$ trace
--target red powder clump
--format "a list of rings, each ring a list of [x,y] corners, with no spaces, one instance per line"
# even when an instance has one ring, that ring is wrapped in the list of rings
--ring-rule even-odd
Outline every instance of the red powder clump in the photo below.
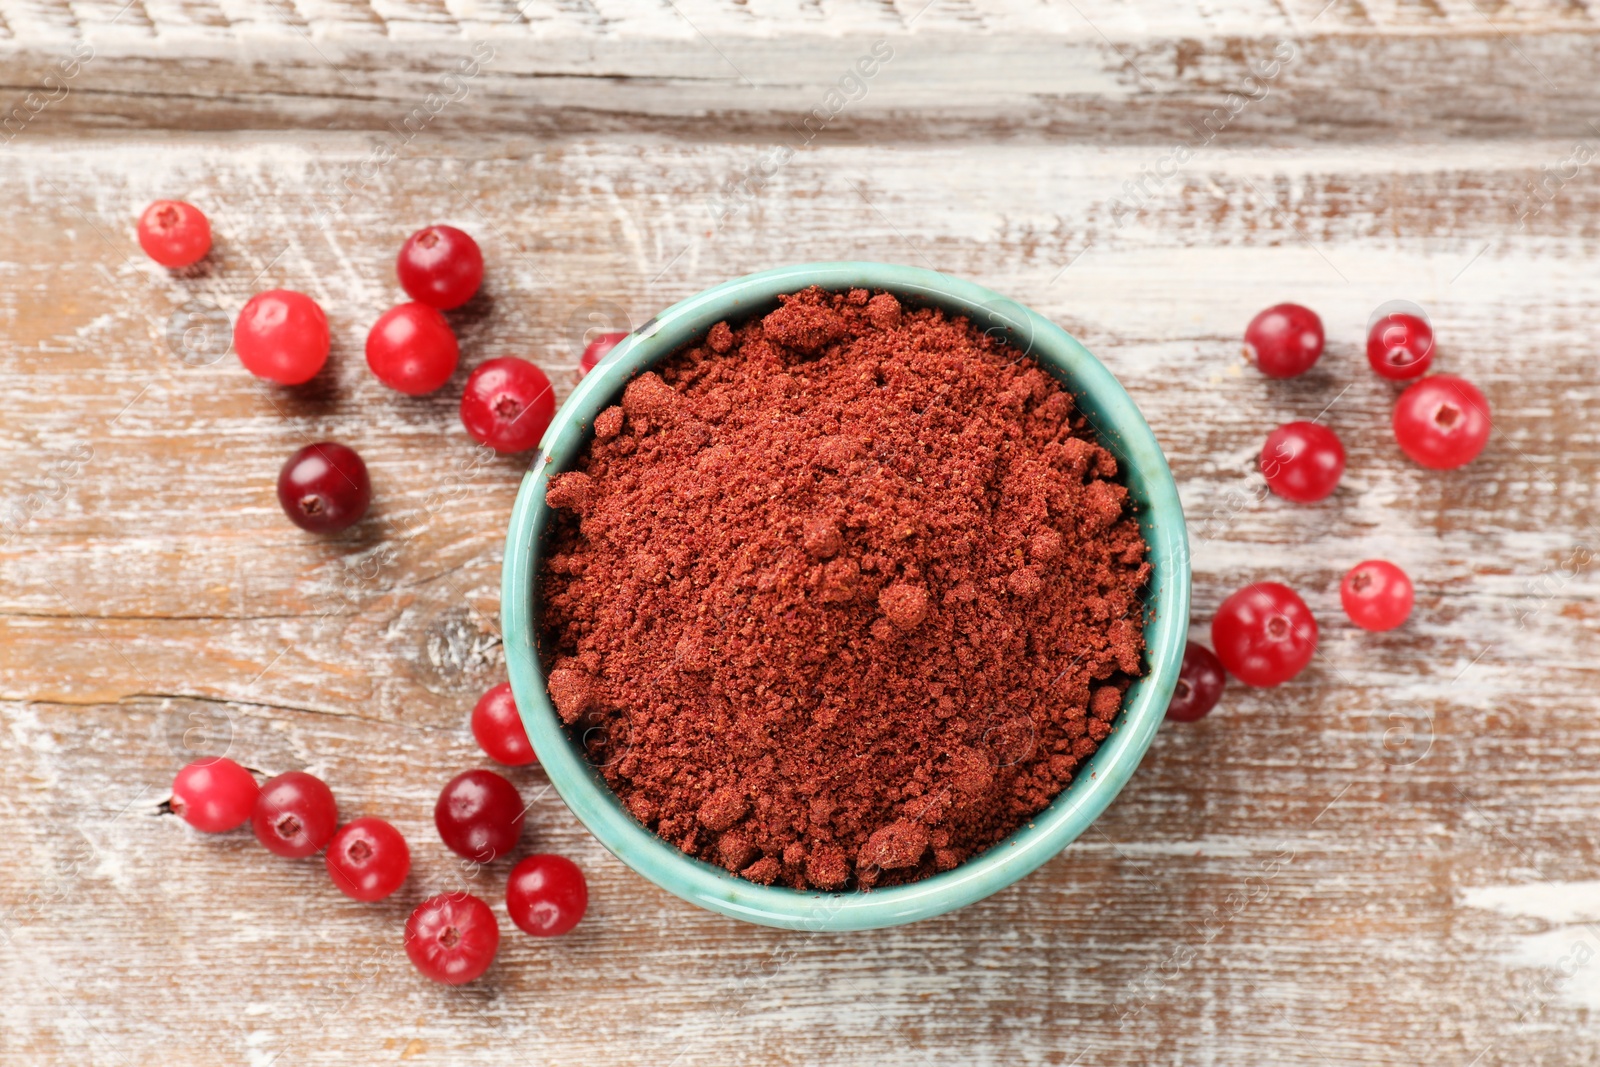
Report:
[[[1129,681],[1142,672],[1141,592],[1150,566],[1114,460],[1054,378],[961,318],[902,306],[891,293],[807,291],[784,298],[777,311],[737,328],[719,322],[705,339],[637,378],[595,422],[595,439],[575,470],[552,479],[546,498],[557,511],[546,546],[540,637],[553,700],[617,795],[639,821],[685,852],[764,884],[831,889],[904,883],[951,868],[1002,839],[1052,800],[1110,732]]]

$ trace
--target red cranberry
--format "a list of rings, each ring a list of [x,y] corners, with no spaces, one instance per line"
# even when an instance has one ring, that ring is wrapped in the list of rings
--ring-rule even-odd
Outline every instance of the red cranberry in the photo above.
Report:
[[[601,333],[585,347],[580,359],[580,376],[585,375],[591,371],[628,335],[622,332]]]
[[[1463,466],[1478,456],[1486,445],[1491,431],[1491,420],[1488,402],[1481,392],[1469,382],[1459,377],[1436,375],[1416,381],[1401,394],[1393,413],[1393,427],[1397,442],[1410,458],[1429,469],[1453,469]]]
[[[211,248],[211,232],[207,217],[196,207],[184,201],[158,200],[151,204],[140,217],[137,228],[138,239],[142,248],[151,259],[168,268],[180,268],[189,266],[203,258]]]
[[[549,380],[539,368],[528,362],[514,357],[503,357],[486,361],[475,369],[469,378],[461,400],[460,411],[463,424],[473,439],[501,453],[523,452],[538,444],[554,415],[556,401]]]
[[[1321,320],[1314,312],[1300,305],[1286,303],[1273,306],[1261,312],[1252,319],[1245,332],[1245,350],[1263,373],[1272,378],[1288,378],[1304,373],[1317,361],[1324,348],[1324,332]]]
[[[484,693],[474,708],[471,717],[471,728],[474,736],[483,751],[496,762],[510,766],[521,766],[536,763],[536,757],[515,703],[509,682],[502,682]]]
[[[405,927],[405,947],[407,955],[418,971],[431,980],[451,985],[469,982],[483,974],[495,957],[499,940],[498,923],[492,910],[479,898],[461,891],[432,897],[421,904],[411,913]]]
[[[524,806],[515,786],[494,771],[479,769],[465,772],[452,779],[442,791],[435,808],[436,826],[444,843],[458,854],[481,863],[488,863],[512,851],[520,838],[524,821]]]
[[[1434,339],[1430,324],[1418,315],[1400,312],[1392,312],[1382,316],[1372,323],[1367,340],[1367,354],[1371,367],[1382,377],[1393,380],[1406,380],[1419,377],[1429,369],[1434,351]]]
[[[366,466],[357,453],[346,446],[333,442],[321,442],[304,447],[292,455],[280,470],[277,486],[278,499],[287,516],[303,529],[316,533],[330,533],[344,530],[361,519],[369,507],[371,496],[370,482]]]
[[[1223,667],[1215,654],[1202,645],[1189,640],[1186,645],[1177,685],[1165,717],[1173,721],[1192,722],[1204,717],[1216,706],[1225,687],[1226,677]]]
[[[514,924],[524,932],[537,936],[556,936],[567,933],[577,925],[586,911],[587,895],[586,881],[578,866],[563,856],[537,853],[518,862],[510,874],[506,895],[507,910]]]
[[[329,329],[325,314],[318,304],[305,294],[288,290],[271,290],[253,296],[240,312],[234,330],[234,346],[245,368],[256,376],[285,385],[301,384],[311,378],[325,365],[330,345]]]
[[[413,233],[403,245],[397,260],[397,275],[402,288],[415,300],[439,309],[450,310],[465,303],[478,291],[483,275],[483,260],[480,248],[471,236],[452,226],[434,225]]]
[[[1341,602],[1348,616],[1357,626],[1370,631],[1386,631],[1396,628],[1408,618],[1414,604],[1414,589],[1409,577],[1397,565],[1381,560],[1369,560],[1359,564],[1344,577],[1340,587]]]
[[[326,846],[334,834],[337,824],[337,806],[333,793],[323,781],[307,773],[292,771],[277,776],[262,786],[252,814],[252,824],[256,837],[271,853],[290,858],[301,858],[311,855]]]
[[[424,395],[442,387],[456,369],[459,352],[458,342],[448,323],[437,309],[421,303],[406,303],[391,309],[378,319],[369,333],[366,344],[366,357],[369,367],[380,381],[400,392],[415,396]]]
[[[1269,435],[1260,455],[1260,466],[1269,487],[1278,495],[1292,501],[1306,503],[1322,500],[1334,491],[1345,469],[1345,452],[1338,438],[1331,430],[1313,422],[1293,422],[1281,426]]]
[[[169,805],[172,811],[197,829],[208,833],[223,832],[237,828],[250,818],[260,789],[251,774],[236,762],[222,757],[197,760],[182,768],[175,777]]]
[[[1229,673],[1251,686],[1272,687],[1294,678],[1310,661],[1317,645],[1318,630],[1314,618],[1299,596],[1280,583],[1264,582],[1241,589],[1222,603],[1212,621],[1212,637],[1217,656]]]
[[[330,878],[343,893],[359,901],[372,902],[386,898],[399,888],[409,873],[410,857],[408,846],[402,834],[388,822],[379,818],[365,817],[354,820],[338,830],[328,845],[325,861]]]

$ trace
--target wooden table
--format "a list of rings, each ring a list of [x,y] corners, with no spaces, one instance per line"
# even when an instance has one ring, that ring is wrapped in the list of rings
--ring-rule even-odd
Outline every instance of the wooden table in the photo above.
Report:
[[[1596,484],[1600,274],[1598,27],[1585,4],[1222,0],[1192,9],[982,0],[717,3],[713,0],[0,0],[0,62],[10,116],[0,157],[0,768],[0,1061],[8,1064],[1112,1064],[1571,1064],[1600,1062],[1600,886]],[[575,934],[547,944],[509,935],[489,977],[458,990],[423,982],[401,954],[400,926],[415,902],[462,879],[429,823],[434,796],[450,774],[481,762],[465,723],[474,697],[503,676],[497,617],[503,531],[525,458],[475,462],[453,408],[466,367],[493,355],[532,357],[567,392],[586,329],[630,324],[721,279],[779,264],[854,257],[932,266],[1008,293],[1072,330],[1124,380],[1167,449],[1192,525],[1196,636],[1222,597],[1248,580],[1282,579],[1302,591],[1324,627],[1318,660],[1292,684],[1266,692],[1233,686],[1208,721],[1164,729],[1129,788],[1084,837],[1026,881],[955,916],[854,936],[777,933],[698,912],[637,878],[590,839],[534,769],[513,776],[532,802],[527,843],[574,857],[590,875],[592,911]],[[316,863],[270,858],[244,832],[203,838],[160,809],[178,765],[222,750],[264,774],[304,767],[332,783],[346,813],[390,817],[414,843],[415,874],[397,898],[372,906],[343,899]],[[398,297],[391,260],[405,234],[431,220],[471,229],[489,259],[487,293],[457,317],[465,369],[439,396],[405,400],[376,383],[361,363],[366,326]],[[1440,337],[1439,367],[1483,386],[1496,416],[1489,450],[1464,471],[1430,474],[1402,458],[1387,427],[1394,391],[1366,369],[1361,344],[1370,311],[1395,297],[1424,305]],[[251,292],[280,285],[308,291],[326,306],[336,335],[330,369],[301,390],[265,388],[227,352],[227,321]],[[362,450],[377,497],[367,521],[335,539],[304,536],[277,509],[273,477],[291,450],[330,437]],[[1344,438],[1350,470],[1329,502],[1295,507],[1265,493],[1254,456],[1277,422],[1319,416]],[[1240,362],[1239,335],[1256,309],[1289,298],[1317,308],[1329,328],[1328,354],[1304,379],[1270,383]],[[170,275],[139,254],[132,221],[157,196],[192,199],[214,219],[217,250],[201,269]],[[1392,635],[1361,634],[1341,617],[1336,582],[1352,563],[1391,557],[1417,580],[1415,617]],[[497,901],[503,869],[474,880]]]

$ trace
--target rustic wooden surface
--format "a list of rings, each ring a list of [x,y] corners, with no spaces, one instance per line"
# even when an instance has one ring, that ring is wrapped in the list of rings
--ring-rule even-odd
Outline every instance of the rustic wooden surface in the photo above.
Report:
[[[1597,584],[1600,190],[1573,153],[1600,145],[1592,11],[1566,3],[1221,3],[1189,10],[956,0],[842,4],[591,2],[288,2],[0,0],[0,83],[25,114],[0,156],[0,805],[0,1062],[25,1064],[646,1063],[1600,1064],[1600,898]],[[473,698],[502,676],[497,617],[502,534],[524,460],[477,458],[453,413],[466,366],[496,354],[531,356],[568,391],[585,328],[627,324],[726,277],[783,263],[845,257],[927,264],[1007,292],[1070,328],[1122,376],[1166,447],[1191,521],[1197,635],[1222,597],[1245,581],[1276,577],[1301,589],[1324,627],[1320,656],[1296,682],[1268,693],[1233,687],[1207,722],[1163,731],[1126,792],[1083,838],[1025,882],[950,917],[888,932],[816,936],[762,930],[699,912],[639,880],[589,839],[535,769],[513,775],[532,803],[526,844],[574,856],[591,877],[592,912],[575,934],[547,944],[508,934],[491,975],[458,991],[426,984],[402,958],[399,927],[418,899],[468,881],[497,903],[505,870],[463,876],[429,825],[437,788],[479,758],[465,723]],[[335,893],[318,865],[270,858],[244,833],[202,838],[159,809],[178,765],[221,750],[264,773],[304,767],[327,778],[347,813],[391,817],[414,843],[414,878],[391,902],[361,906]],[[365,326],[398,296],[390,261],[405,233],[428,220],[462,224],[484,243],[487,292],[457,315],[465,367],[438,397],[406,400],[375,383],[360,358]],[[1493,404],[1497,432],[1483,458],[1459,473],[1430,474],[1403,460],[1387,429],[1393,390],[1368,372],[1359,345],[1370,310],[1400,296],[1427,307],[1440,334],[1440,368],[1477,380]],[[258,384],[226,349],[226,321],[253,290],[298,287],[324,302],[336,333],[330,370],[296,391]],[[289,451],[328,436],[359,447],[374,475],[373,515],[337,539],[304,536],[278,512],[272,479]],[[1277,421],[1319,416],[1345,439],[1350,472],[1329,502],[1298,508],[1266,495],[1252,457]],[[1329,327],[1329,353],[1304,380],[1270,383],[1239,363],[1238,336],[1253,311],[1283,298],[1317,307]],[[212,215],[218,248],[203,268],[171,275],[139,255],[132,220],[156,196],[191,198]],[[1338,611],[1338,576],[1371,555],[1395,558],[1419,586],[1413,621],[1390,636],[1357,633]],[[774,171],[773,152],[879,38],[896,54],[808,146]],[[1282,40],[1295,56],[1191,160],[1163,163]],[[402,145],[396,128],[439,87],[456,96]],[[475,40],[495,57],[452,89]],[[388,165],[363,168],[378,142],[399,147]]]

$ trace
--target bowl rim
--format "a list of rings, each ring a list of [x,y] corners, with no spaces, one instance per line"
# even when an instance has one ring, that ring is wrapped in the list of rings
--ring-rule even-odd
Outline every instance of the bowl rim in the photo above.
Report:
[[[1138,408],[1116,377],[1070,334],[1032,310],[983,286],[924,268],[871,262],[823,262],[786,266],[733,279],[676,302],[629,334],[586,376],[555,415],[522,482],[507,531],[501,605],[504,651],[516,705],[550,783],[581,822],[623,863],[659,887],[701,908],[760,925],[813,931],[872,929],[918,921],[964,907],[1022,879],[1075,840],[1116,797],[1150,746],[1174,689],[1188,632],[1189,554],[1181,503],[1164,455]],[[776,297],[812,285],[832,290],[867,288],[966,313],[990,331],[1001,330],[1065,385],[1094,424],[1100,441],[1121,460],[1123,479],[1136,501],[1153,571],[1144,599],[1147,674],[1136,682],[1110,736],[1052,803],[996,845],[949,871],[907,885],[832,893],[759,885],[685,854],[635,821],[569,739],[548,697],[538,657],[534,604],[541,536],[550,514],[543,497],[548,479],[568,468],[588,443],[593,417],[616,400],[628,380],[724,320],[738,321],[775,304]]]

